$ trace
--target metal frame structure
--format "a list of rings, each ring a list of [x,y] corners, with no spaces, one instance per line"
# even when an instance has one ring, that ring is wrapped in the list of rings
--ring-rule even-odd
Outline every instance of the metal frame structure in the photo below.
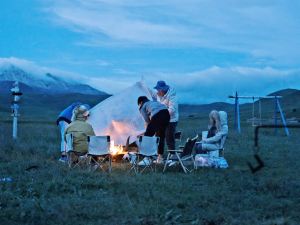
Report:
[[[254,107],[255,99],[258,99],[259,101],[259,106],[260,122],[261,120],[261,105],[260,100],[263,99],[274,99],[274,118],[275,132],[278,124],[277,117],[277,112],[279,111],[283,125],[284,126],[286,135],[288,136],[290,135],[289,132],[284,114],[283,113],[282,107],[281,107],[279,99],[283,97],[281,96],[239,96],[237,92],[236,91],[235,96],[227,96],[230,98],[234,98],[235,100],[235,117],[234,124],[235,128],[238,133],[241,133],[240,118],[239,100],[242,99],[252,99],[253,101],[252,113],[254,116]],[[253,119],[252,124],[254,127],[254,121]]]

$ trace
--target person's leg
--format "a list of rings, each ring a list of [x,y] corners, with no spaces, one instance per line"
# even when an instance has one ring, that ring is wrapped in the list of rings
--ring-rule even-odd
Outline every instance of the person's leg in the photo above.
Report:
[[[199,143],[195,145],[196,154],[207,154],[207,150],[204,150],[202,146],[202,143]]]
[[[175,134],[176,130],[177,122],[170,122],[166,129],[165,136],[167,145],[169,150],[174,150],[175,148]]]
[[[158,148],[158,154],[160,158],[163,158],[164,149],[165,137],[167,127],[169,124],[170,116],[168,110],[163,110],[161,111],[160,111],[158,116],[157,119],[158,129],[156,133],[157,136],[160,137],[160,140]]]
[[[154,116],[148,125],[144,134],[144,136],[152,136],[156,135],[156,136],[160,137],[160,140],[158,148],[158,154],[162,154],[163,152],[164,144],[164,140],[165,136],[164,132],[162,133],[160,122],[160,112]]]
[[[147,126],[146,130],[144,134],[144,136],[150,136],[150,137],[154,136],[157,129],[157,123],[156,125],[155,121],[151,120],[149,124]]]
[[[61,154],[61,159],[65,157],[66,157],[66,143],[64,139],[64,133],[66,128],[68,124],[64,121],[59,121],[59,126],[61,138],[60,148]]]

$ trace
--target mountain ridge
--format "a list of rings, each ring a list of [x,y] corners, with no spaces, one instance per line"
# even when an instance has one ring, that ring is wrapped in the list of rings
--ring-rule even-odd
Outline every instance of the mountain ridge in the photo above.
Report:
[[[25,70],[12,64],[11,64],[0,67],[0,89],[4,89],[3,91],[7,90],[9,84],[12,84],[12,82],[17,81],[24,87],[32,93],[33,91],[44,93],[80,93],[84,94],[105,95],[109,95],[102,91],[96,89],[86,84],[83,84],[72,79],[67,80],[59,77],[48,72],[44,73],[40,72],[41,73],[32,73]]]

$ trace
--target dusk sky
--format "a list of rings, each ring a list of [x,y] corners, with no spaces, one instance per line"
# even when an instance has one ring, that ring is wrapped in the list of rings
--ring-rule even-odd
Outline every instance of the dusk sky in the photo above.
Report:
[[[0,0],[0,65],[10,62],[32,72],[48,71],[67,79],[71,76],[96,88],[113,94],[143,79],[149,87],[153,87],[157,80],[164,80],[176,89],[180,103],[195,103],[199,104],[217,101],[230,101],[227,97],[236,91],[244,95],[265,95],[277,90],[287,88],[300,88],[300,0],[218,0],[153,0],[149,1],[135,0]]]

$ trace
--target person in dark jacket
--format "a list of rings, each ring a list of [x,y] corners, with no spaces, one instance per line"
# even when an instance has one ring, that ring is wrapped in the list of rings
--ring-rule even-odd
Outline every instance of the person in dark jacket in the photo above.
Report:
[[[162,163],[163,161],[164,144],[165,140],[165,132],[170,120],[170,115],[168,110],[166,106],[156,101],[151,101],[145,96],[141,96],[138,98],[138,102],[139,110],[146,123],[146,132],[145,130],[144,136],[152,136],[156,135],[156,136],[160,137],[160,140],[158,148],[158,157],[156,162],[158,163]]]
[[[64,139],[64,135],[66,127],[71,123],[73,112],[74,109],[83,104],[80,102],[75,102],[73,103],[62,111],[59,115],[56,121],[56,123],[60,130],[61,138],[61,146],[60,148],[61,156],[59,160],[59,161],[63,162],[67,162],[66,147],[66,143]],[[90,106],[89,105],[85,104],[89,110]]]

